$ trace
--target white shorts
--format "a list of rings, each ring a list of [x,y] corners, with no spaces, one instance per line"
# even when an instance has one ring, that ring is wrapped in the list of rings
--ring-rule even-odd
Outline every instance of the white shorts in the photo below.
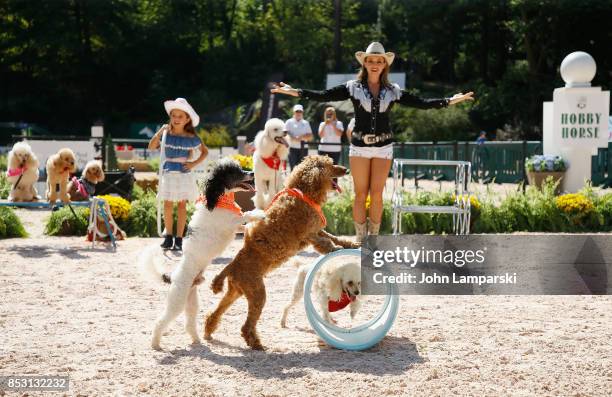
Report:
[[[360,157],[369,159],[374,158],[389,159],[393,159],[393,144],[389,144],[381,147],[369,146],[365,147],[361,147],[351,144],[349,151],[349,157]]]
[[[173,201],[181,201],[185,200],[190,201],[195,201],[199,194],[195,176],[191,172],[187,173],[175,172],[164,172],[158,188],[158,198],[162,200]]]

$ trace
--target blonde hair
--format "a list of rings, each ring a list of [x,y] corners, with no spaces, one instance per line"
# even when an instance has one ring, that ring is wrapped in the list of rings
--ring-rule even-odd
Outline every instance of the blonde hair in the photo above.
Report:
[[[327,117],[327,113],[331,111],[333,113],[332,118],[333,116],[333,120],[337,120],[337,117],[335,108],[332,106],[330,106],[326,108],[324,112],[324,119],[326,115]]]
[[[385,60],[385,67],[382,72],[380,76],[381,85],[387,87],[391,87],[391,83],[390,83],[388,78],[389,70],[389,65]],[[368,74],[367,70],[363,64],[362,64],[357,76],[357,80],[361,81],[363,83],[367,83]],[[366,56],[364,59],[364,63],[367,58]]]

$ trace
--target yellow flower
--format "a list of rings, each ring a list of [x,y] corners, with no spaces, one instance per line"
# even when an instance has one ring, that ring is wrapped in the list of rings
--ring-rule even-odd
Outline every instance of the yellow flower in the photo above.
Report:
[[[369,194],[366,199],[366,203],[365,204],[366,210],[369,210],[371,203],[371,199]]]
[[[582,194],[578,193],[572,193],[568,194],[562,195],[556,198],[556,204],[559,209],[564,212],[568,214],[577,215],[585,215],[593,210],[594,206],[592,202],[588,198]]]
[[[130,202],[120,197],[108,195],[97,196],[106,201],[109,205],[111,210],[111,214],[115,220],[119,220],[123,221],[128,219],[129,212],[131,208]]]
[[[471,208],[472,208],[477,211],[480,210],[481,205],[479,201],[475,195],[469,195],[470,204]],[[456,196],[454,193],[452,196],[452,202],[454,203],[456,200]],[[466,196],[468,195],[463,195],[462,199],[464,199],[468,198]]]
[[[238,161],[241,167],[245,170],[252,170],[253,168],[253,160],[252,156],[246,156],[238,154],[235,154],[230,157],[237,161]]]

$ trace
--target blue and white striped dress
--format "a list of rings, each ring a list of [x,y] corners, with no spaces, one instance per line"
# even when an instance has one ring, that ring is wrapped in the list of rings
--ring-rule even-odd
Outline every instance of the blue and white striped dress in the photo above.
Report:
[[[162,176],[158,190],[158,197],[163,200],[172,201],[195,201],[199,194],[195,178],[192,172],[183,169],[184,163],[194,159],[189,157],[195,148],[199,147],[202,144],[198,136],[185,136],[173,135],[167,131],[164,152],[165,160],[162,166]]]

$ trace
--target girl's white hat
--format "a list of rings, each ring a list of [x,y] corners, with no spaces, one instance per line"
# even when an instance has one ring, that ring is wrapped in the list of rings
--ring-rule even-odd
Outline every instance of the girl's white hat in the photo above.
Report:
[[[199,123],[200,119],[198,115],[192,107],[187,101],[186,99],[182,98],[177,98],[174,100],[169,100],[164,102],[164,106],[167,113],[169,116],[173,109],[177,109],[186,112],[189,116],[192,122],[193,127],[196,127]]]
[[[387,65],[391,65],[394,59],[395,55],[393,52],[385,52],[384,48],[381,43],[377,42],[372,42],[367,48],[365,52],[362,51],[358,51],[355,53],[355,57],[362,66],[366,57],[370,55],[375,55],[384,57],[386,61]]]

